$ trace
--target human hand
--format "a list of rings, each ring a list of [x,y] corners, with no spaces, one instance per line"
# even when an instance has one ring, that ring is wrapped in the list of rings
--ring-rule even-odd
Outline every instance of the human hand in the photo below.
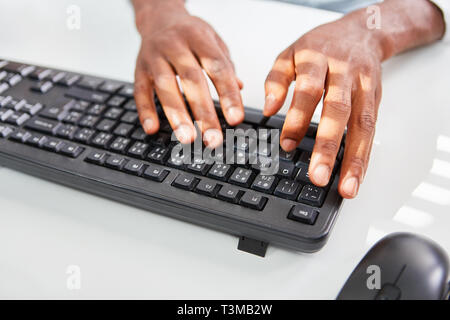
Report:
[[[165,1],[158,0],[144,1],[135,0],[136,23],[142,38],[141,48],[137,60],[135,74],[135,99],[141,123],[147,134],[153,134],[159,130],[159,122],[153,99],[155,91],[161,103],[165,114],[179,141],[183,143],[190,143],[196,138],[196,131],[177,82],[176,75],[180,77],[180,82],[194,117],[199,125],[205,145],[212,148],[219,146],[223,140],[223,135],[203,70],[213,82],[218,93],[222,110],[226,120],[230,125],[236,125],[243,121],[244,111],[240,93],[243,84],[236,76],[227,47],[211,26],[199,18],[190,15],[184,7],[184,1],[175,0]]]
[[[305,34],[280,54],[268,76],[265,83],[266,101],[263,114],[270,116],[274,114],[282,107],[291,82],[295,80],[295,92],[280,137],[281,147],[288,152],[294,150],[305,135],[315,109],[323,95],[323,109],[309,168],[309,176],[314,185],[323,186],[328,184],[346,125],[348,130],[338,189],[343,198],[352,198],[356,196],[366,172],[375,131],[375,125],[381,97],[381,62],[394,54],[416,46],[437,40],[443,34],[443,21],[435,7],[428,1],[419,0],[407,1],[389,0],[380,5],[384,26],[379,30],[369,30],[366,23],[367,15],[365,10],[356,11],[334,22],[320,26]]]

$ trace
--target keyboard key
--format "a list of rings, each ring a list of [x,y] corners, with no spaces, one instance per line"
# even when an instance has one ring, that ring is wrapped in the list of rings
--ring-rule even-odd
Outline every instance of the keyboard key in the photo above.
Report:
[[[110,168],[118,170],[122,170],[122,169],[126,162],[126,160],[124,157],[116,155],[110,155],[105,162],[105,165]]]
[[[232,167],[230,165],[224,164],[214,164],[208,173],[208,177],[209,177],[223,181],[227,180],[232,171]]]
[[[53,71],[50,69],[41,68],[37,68],[31,73],[30,73],[29,77],[35,80],[37,80],[41,81],[48,78],[52,75]]]
[[[234,184],[245,187],[250,187],[254,174],[252,170],[241,168],[236,168],[231,176],[228,181],[233,184]]]
[[[58,107],[48,106],[41,111],[39,115],[43,117],[51,119],[56,120],[62,121],[66,116],[68,112],[67,111],[64,107],[65,106]]]
[[[107,148],[113,137],[113,135],[108,133],[101,132],[96,135],[91,142],[94,146],[102,148]]]
[[[215,182],[209,180],[203,179],[196,186],[194,191],[198,193],[212,197],[215,197],[217,193],[220,188],[220,185]]]
[[[296,164],[297,167],[299,167],[303,164],[309,165],[310,164],[311,156],[311,152],[305,152],[307,151],[303,152],[302,152]]]
[[[47,137],[40,134],[32,133],[30,137],[27,139],[26,143],[32,146],[37,147],[41,147],[45,144],[48,139]]]
[[[11,127],[4,125],[0,124],[0,137],[5,138],[14,131]]]
[[[21,130],[17,130],[9,136],[9,139],[15,141],[24,143],[31,135],[31,133],[27,131],[20,129]]]
[[[25,103],[20,110],[29,114],[32,116],[36,115],[39,111],[43,109],[43,105],[39,103],[33,104],[31,104]]]
[[[117,135],[125,137],[128,137],[133,129],[134,127],[133,125],[124,123],[120,123],[116,128],[114,131],[114,134]]]
[[[201,175],[205,176],[211,167],[211,165],[206,163],[199,163],[193,162],[195,163],[187,164],[186,166],[186,170],[193,173],[200,175]]]
[[[73,102],[70,107],[70,110],[77,111],[82,113],[86,112],[90,105],[90,102],[85,101],[81,100],[73,100]]]
[[[77,158],[84,150],[85,149],[75,144],[69,143],[65,143],[60,150],[60,154],[61,153],[68,156],[73,158]]]
[[[321,188],[310,184],[304,186],[298,198],[298,201],[319,207],[321,206],[325,197],[325,193],[324,189]]]
[[[2,94],[4,92],[9,89],[9,85],[6,83],[0,83],[0,94]]]
[[[187,190],[192,190],[195,186],[197,183],[197,179],[193,175],[185,174],[179,174],[175,180],[173,181],[172,185],[178,188],[184,189]]]
[[[25,113],[15,112],[9,116],[6,120],[7,123],[13,124],[19,126],[23,125],[26,121],[30,119],[30,115],[29,115]]]
[[[277,180],[276,176],[270,175],[263,175],[259,174],[255,179],[251,187],[252,189],[263,192],[271,194],[275,188]]]
[[[79,87],[91,90],[96,90],[104,81],[104,80],[92,77],[87,76],[83,76],[83,78],[78,82],[77,86],[79,86]]]
[[[295,200],[297,196],[300,191],[301,186],[300,183],[291,180],[283,179],[278,184],[274,192],[274,196],[275,195],[282,198],[290,200]]]
[[[35,117],[28,121],[25,126],[26,128],[42,132],[47,134],[54,135],[59,126],[59,122],[42,118],[38,117]]]
[[[83,116],[83,114],[79,112],[75,111],[72,111],[68,113],[63,120],[64,122],[75,125],[76,124],[80,121]]]
[[[232,186],[224,185],[219,191],[217,195],[218,199],[233,203],[238,203],[239,199],[243,192],[243,191],[237,188]]]
[[[91,115],[87,115],[83,117],[78,124],[80,125],[78,126],[90,128],[92,129],[99,120],[99,117]]]
[[[1,110],[0,108],[0,120],[1,122],[5,122],[10,116],[14,114],[14,111],[10,109],[5,109]]]
[[[296,171],[295,165],[292,162],[280,161],[277,175],[278,176],[281,178],[290,179],[292,179]]]
[[[85,161],[91,163],[99,165],[103,165],[105,162],[108,156],[107,153],[103,152],[96,151],[92,151],[85,159]]]
[[[88,101],[90,102],[102,104],[108,99],[109,95],[105,93],[96,92],[88,90],[75,87],[72,87],[66,92],[66,96],[77,99]]]
[[[180,169],[184,169],[185,167],[185,162],[184,164],[185,159],[185,155],[180,152],[180,153],[173,154],[176,153],[172,151],[172,154],[170,155],[169,156],[167,163],[168,166]]]
[[[124,168],[124,171],[138,176],[142,175],[143,172],[145,168],[145,166],[143,162],[135,160],[131,160],[129,161],[128,161]]]
[[[132,98],[134,93],[134,86],[132,85],[124,85],[121,90],[120,90],[118,94],[121,95],[126,96],[124,97]]]
[[[35,67],[24,64],[12,62],[8,62],[8,64],[7,65],[3,67],[3,69],[9,72],[17,73],[23,76],[24,77],[28,76],[29,74],[35,70]]]
[[[102,84],[99,88],[100,91],[112,94],[116,93],[119,89],[121,89],[123,85],[120,83],[112,81],[106,81],[106,82]]]
[[[109,148],[111,150],[118,153],[125,153],[126,148],[127,148],[131,141],[130,139],[122,137],[117,137],[111,144]]]
[[[162,133],[157,133],[157,134],[150,136],[149,135],[149,140],[155,145],[166,146],[169,144],[170,140],[170,135]]]
[[[10,87],[12,87],[18,84],[23,79],[20,75],[10,73],[12,74],[8,74],[4,81],[8,83]]]
[[[307,224],[312,225],[314,224],[317,218],[319,212],[316,209],[302,205],[295,205],[297,206],[293,206],[288,216],[288,218],[293,220]]]
[[[271,116],[265,124],[265,126],[277,129],[281,129],[283,127],[284,121],[282,118],[272,117]]]
[[[125,102],[126,100],[127,99],[121,96],[113,96],[112,99],[111,97],[107,103],[108,106],[113,107],[121,107]]]
[[[45,142],[42,147],[47,150],[50,151],[55,152],[59,152],[64,145],[64,143],[60,140],[59,139],[50,137]]]
[[[60,72],[62,73],[55,75],[55,77],[53,79],[54,82],[58,84],[63,86],[70,87],[78,81],[79,81],[81,77],[79,75],[73,74],[68,74],[64,72]],[[56,76],[56,80],[55,78]]]
[[[104,115],[105,118],[108,118],[114,120],[118,120],[122,114],[123,112],[124,111],[120,108],[116,107],[110,107]]]
[[[135,124],[136,123],[138,119],[138,115],[137,112],[128,111],[122,116],[121,121],[127,123]]]
[[[132,99],[128,101],[123,107],[123,109],[124,109],[128,111],[136,111],[137,109],[134,99]]]
[[[94,104],[94,105],[90,107],[87,111],[87,113],[95,116],[99,116],[106,110],[106,106],[102,104]]]
[[[147,136],[142,127],[138,127],[133,133],[131,137],[132,139],[140,141],[144,141],[145,140]]]
[[[298,168],[298,172],[295,179],[297,181],[309,184],[311,184],[311,182],[309,178],[308,167],[308,165],[301,163],[300,163]]]
[[[139,158],[144,159],[149,148],[149,144],[148,144],[141,142],[136,142],[129,148],[128,153],[128,155],[131,156]]]
[[[155,162],[162,164],[164,163],[169,156],[170,154],[170,149],[165,147],[160,147],[158,146],[151,150],[147,157],[150,161]]]
[[[267,202],[267,198],[259,194],[252,191],[246,191],[242,197],[239,203],[244,206],[253,209],[261,211],[264,207]]]
[[[285,161],[294,162],[296,157],[298,156],[299,152],[299,151],[295,149],[295,150],[288,152],[287,152],[280,148],[279,155],[280,160]]]
[[[74,136],[78,129],[78,127],[71,125],[60,125],[56,131],[56,135],[59,137],[66,139],[72,140],[74,137]]]
[[[115,127],[116,123],[114,120],[107,119],[103,119],[97,124],[96,129],[100,131],[107,132],[111,132],[114,127]]]
[[[165,169],[165,168],[158,165],[152,164],[150,164],[146,169],[143,174],[143,177],[154,181],[161,182],[164,180],[169,173],[169,171]]]
[[[93,129],[83,128],[81,129],[79,129],[75,134],[73,138],[76,141],[78,141],[85,144],[88,144],[93,136],[94,136],[95,132]]]
[[[42,81],[35,84],[35,85],[31,87],[31,90],[36,92],[44,94],[51,90],[53,87],[53,83],[50,81]]]

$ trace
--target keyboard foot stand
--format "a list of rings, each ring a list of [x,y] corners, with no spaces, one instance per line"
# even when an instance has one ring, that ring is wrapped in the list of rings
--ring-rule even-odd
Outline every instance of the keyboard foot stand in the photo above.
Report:
[[[238,249],[239,250],[256,255],[261,257],[265,257],[266,251],[267,251],[268,243],[263,241],[253,239],[246,237],[242,236],[239,238]]]

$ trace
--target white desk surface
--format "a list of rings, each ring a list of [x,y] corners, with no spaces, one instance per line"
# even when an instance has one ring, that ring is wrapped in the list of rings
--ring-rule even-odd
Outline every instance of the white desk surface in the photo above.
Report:
[[[438,43],[392,59],[384,67],[384,92],[370,169],[357,199],[346,201],[327,245],[317,254],[303,254],[270,246],[265,259],[235,250],[238,242],[235,237],[127,206],[41,180],[6,168],[0,168],[0,298],[256,298],[313,298],[334,298],[355,266],[373,243],[386,234],[397,231],[407,231],[431,237],[450,252],[450,72],[450,46]],[[0,40],[2,57],[132,81],[139,38],[135,30],[131,5],[126,0],[14,0],[0,0]],[[210,22],[229,45],[239,75],[245,83],[243,94],[245,104],[261,108],[264,100],[263,84],[265,77],[278,53],[303,33],[315,26],[337,18],[338,14],[286,4],[253,0],[189,0],[188,6],[192,12]],[[66,29],[66,7],[76,3],[81,9],[81,29],[76,32]],[[81,289],[68,291],[66,269],[70,264],[81,267]]]

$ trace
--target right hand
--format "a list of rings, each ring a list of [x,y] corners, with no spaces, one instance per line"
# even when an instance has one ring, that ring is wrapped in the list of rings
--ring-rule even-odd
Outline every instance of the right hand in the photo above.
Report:
[[[193,115],[199,126],[205,145],[214,149],[223,143],[223,135],[206,80],[202,68],[212,81],[218,93],[221,107],[226,120],[231,125],[236,125],[243,121],[244,111],[240,93],[243,84],[236,76],[227,47],[210,25],[199,18],[190,15],[184,7],[184,2],[176,0],[154,0],[139,4],[139,0],[135,0],[136,24],[142,38],[141,48],[137,60],[135,74],[135,99],[141,123],[146,134],[153,134],[159,130],[159,123],[158,116],[154,102],[155,91],[162,105],[165,114],[178,140],[182,143],[191,143],[196,137],[196,131],[183,99],[176,77],[178,75],[185,95],[190,106]]]

